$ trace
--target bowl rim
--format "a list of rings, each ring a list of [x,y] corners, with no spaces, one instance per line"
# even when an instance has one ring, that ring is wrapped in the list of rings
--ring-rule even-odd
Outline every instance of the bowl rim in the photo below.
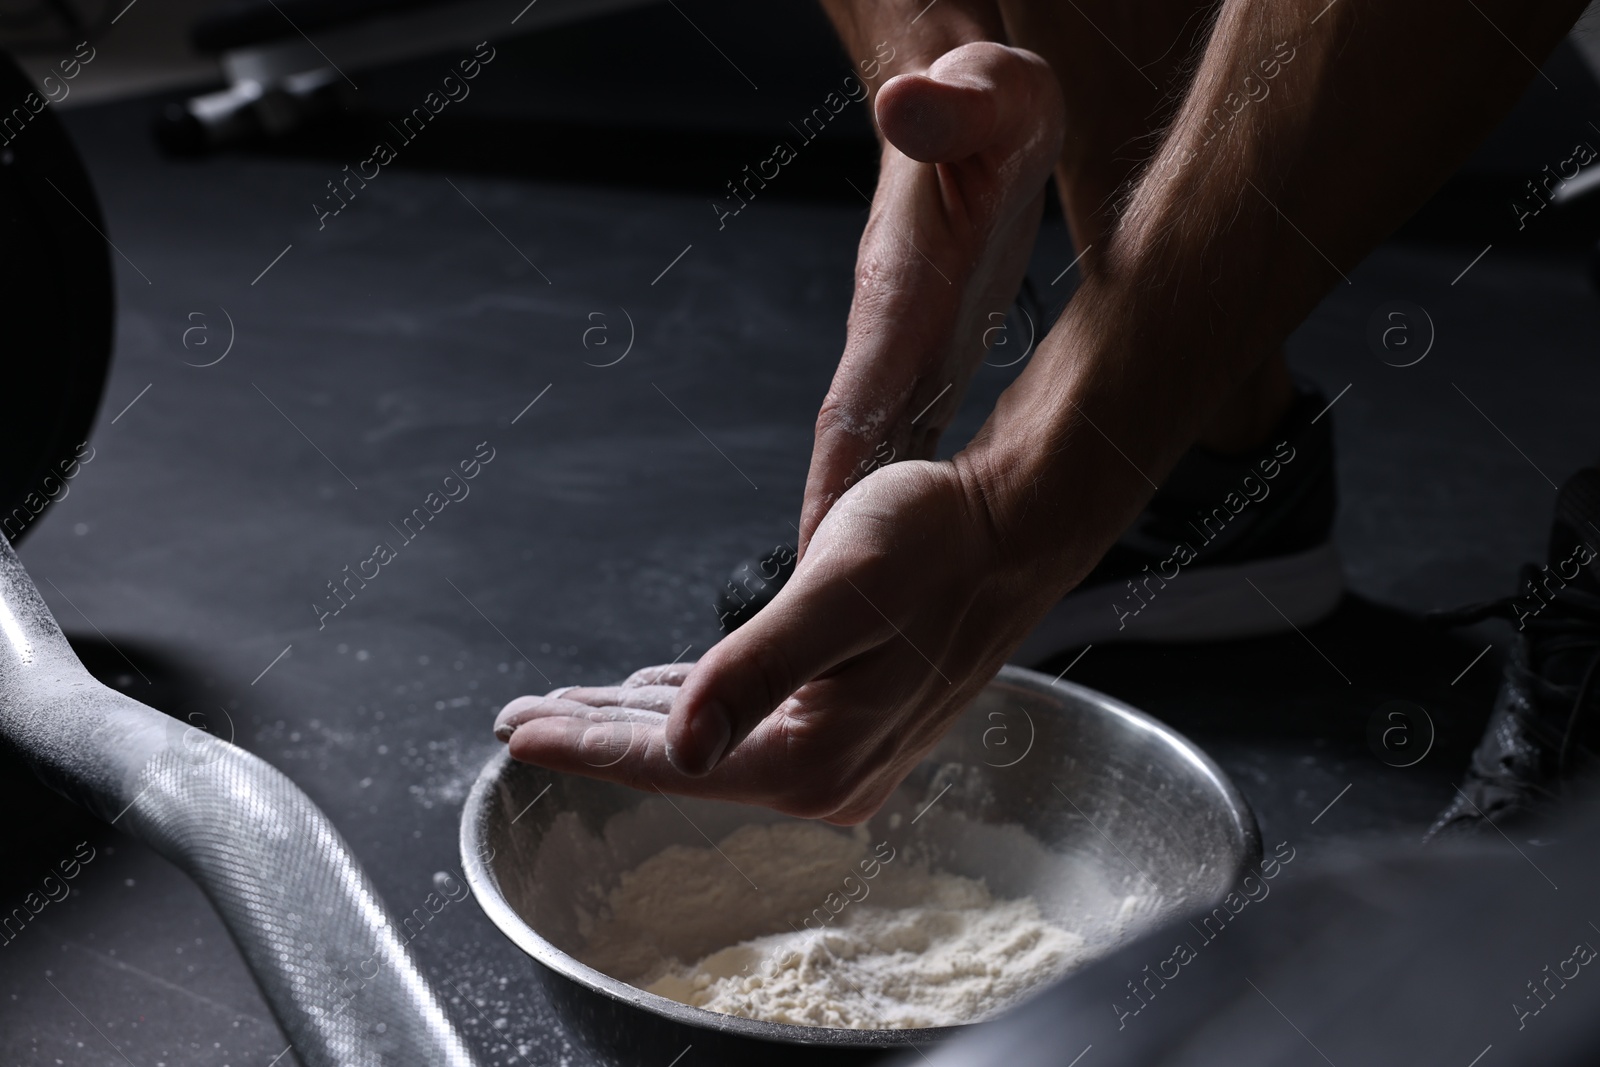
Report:
[[[513,761],[504,747],[490,758],[475,781],[463,806],[459,839],[462,868],[471,892],[490,921],[525,954],[550,971],[589,990],[678,1023],[740,1037],[788,1044],[883,1048],[942,1041],[979,1023],[932,1028],[856,1029],[811,1026],[745,1018],[686,1005],[612,977],[585,964],[542,937],[510,905],[493,870],[481,854],[491,791]],[[1146,713],[1094,689],[1013,664],[1005,664],[988,685],[1002,681],[1038,691],[1063,691],[1083,703],[1093,704],[1146,733],[1153,734],[1207,778],[1226,802],[1242,849],[1225,885],[1234,885],[1261,856],[1261,834],[1252,808],[1225,772],[1187,737]]]

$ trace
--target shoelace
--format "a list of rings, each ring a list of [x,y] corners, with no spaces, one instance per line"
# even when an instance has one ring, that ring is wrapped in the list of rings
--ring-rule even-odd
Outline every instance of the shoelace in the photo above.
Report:
[[[1579,727],[1600,679],[1600,595],[1571,583],[1549,597],[1536,612],[1526,612],[1528,596],[1510,596],[1457,609],[1431,613],[1428,618],[1448,627],[1468,625],[1494,616],[1521,623],[1530,646],[1539,649],[1533,661],[1542,664],[1558,655],[1587,652],[1588,658],[1576,685],[1555,682],[1514,656],[1507,668],[1519,685],[1535,693],[1540,703],[1556,703],[1570,708],[1562,726],[1558,754],[1558,775],[1566,778],[1578,753]],[[1536,584],[1542,571],[1531,564],[1522,568],[1521,577],[1525,584]],[[1533,722],[1526,725],[1536,728],[1541,724]]]

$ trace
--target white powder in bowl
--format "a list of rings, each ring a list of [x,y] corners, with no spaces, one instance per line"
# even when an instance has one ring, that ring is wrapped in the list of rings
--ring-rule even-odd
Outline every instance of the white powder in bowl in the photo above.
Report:
[[[870,1029],[888,1029],[954,1025],[989,1018],[1083,961],[1085,939],[1044,919],[1034,899],[994,900],[984,882],[912,864],[885,844],[870,849],[863,833],[850,836],[805,822],[742,826],[713,848],[670,847],[623,875],[608,897],[608,913],[595,924],[583,959],[598,970],[683,1003],[738,1016],[805,1025]]]

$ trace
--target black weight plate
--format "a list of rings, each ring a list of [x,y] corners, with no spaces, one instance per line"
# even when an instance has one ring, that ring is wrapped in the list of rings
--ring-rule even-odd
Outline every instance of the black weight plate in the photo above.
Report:
[[[9,56],[0,52],[0,349],[5,355],[0,364],[0,530],[14,543],[55,500],[69,492],[75,458],[89,433],[106,378],[113,341],[114,295],[105,226],[87,174],[53,108]]]

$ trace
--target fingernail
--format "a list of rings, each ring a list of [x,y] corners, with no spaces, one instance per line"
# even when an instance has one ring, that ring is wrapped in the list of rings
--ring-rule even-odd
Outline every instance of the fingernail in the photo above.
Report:
[[[493,729],[495,737],[502,742],[508,741],[515,729],[530,718],[539,700],[557,699],[578,686],[568,686],[553,690],[542,698],[527,696],[517,698],[506,705],[497,715]]]
[[[669,760],[683,773],[697,777],[708,774],[721,759],[731,740],[731,722],[726,712],[714,701],[700,706],[697,714],[689,720],[687,751],[668,745],[667,752]]]
[[[503,742],[507,742],[518,725],[526,719],[529,706],[522,698],[511,702],[498,713],[494,725],[494,734],[497,739]]]

